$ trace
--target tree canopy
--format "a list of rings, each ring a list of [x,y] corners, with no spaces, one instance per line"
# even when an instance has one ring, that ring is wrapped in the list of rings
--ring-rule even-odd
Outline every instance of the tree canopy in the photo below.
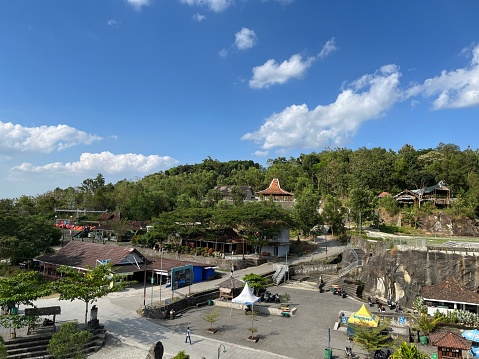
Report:
[[[115,276],[111,264],[100,264],[95,268],[89,268],[86,273],[81,272],[73,268],[61,265],[57,271],[63,275],[60,279],[52,283],[53,289],[60,294],[60,300],[80,300],[84,302],[86,306],[85,311],[85,324],[87,324],[88,306],[100,298],[114,292],[122,290],[128,285],[134,282],[119,280]]]

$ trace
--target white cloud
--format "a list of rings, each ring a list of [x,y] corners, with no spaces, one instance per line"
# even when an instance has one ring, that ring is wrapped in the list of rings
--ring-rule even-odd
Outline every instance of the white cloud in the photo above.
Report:
[[[205,6],[209,8],[211,10],[215,12],[221,12],[225,10],[233,4],[233,0],[180,0],[181,3],[186,4],[192,6]]]
[[[151,4],[151,0],[125,0],[128,4],[132,6],[136,11],[141,11],[142,7],[147,6],[148,6]]]
[[[224,49],[226,48],[222,49],[218,52],[218,53],[220,57],[227,57],[229,52],[228,49]]]
[[[479,44],[472,49],[472,58],[469,66],[451,71],[442,71],[441,75],[428,79],[421,85],[416,86],[411,89],[417,92],[421,92],[426,97],[436,97],[433,103],[433,109],[459,108],[475,106],[479,105]]]
[[[195,13],[192,18],[194,21],[201,22],[206,19],[206,16],[203,15],[199,13]]]
[[[269,153],[269,151],[258,151],[260,150],[254,152],[255,156],[260,157],[264,157],[268,155]]]
[[[116,155],[108,151],[99,153],[83,153],[79,161],[63,163],[57,162],[48,164],[41,166],[36,166],[27,162],[15,167],[11,170],[22,172],[40,173],[53,171],[58,172],[76,173],[83,172],[99,172],[109,174],[113,174],[125,172],[132,172],[149,173],[170,168],[179,163],[178,161],[168,156],[160,156],[154,155],[146,156],[139,154],[122,154]]]
[[[252,88],[267,88],[275,84],[284,84],[292,78],[300,78],[312,64],[314,58],[310,57],[304,60],[301,55],[295,54],[288,60],[286,60],[279,64],[274,59],[267,60],[263,65],[252,68],[253,76],[248,85]]]
[[[399,89],[399,79],[401,75],[396,65],[386,65],[374,74],[365,75],[352,83],[339,94],[335,102],[325,106],[320,105],[310,111],[306,104],[289,106],[281,112],[271,115],[257,131],[243,135],[241,140],[251,140],[261,145],[263,150],[269,150],[275,148],[282,150],[289,148],[319,148],[324,147],[332,143],[336,146],[340,146],[347,142],[350,137],[354,136],[363,122],[380,117],[397,102],[402,100],[402,93]]]
[[[110,19],[107,21],[107,25],[113,28],[118,28],[118,27],[121,22],[114,19]]]
[[[319,58],[323,58],[327,56],[331,53],[337,50],[337,47],[335,42],[335,38],[334,37],[329,40],[326,43],[321,50],[319,54],[318,53]]]
[[[31,127],[25,127],[21,125],[10,123],[5,123],[0,121],[0,149],[21,152],[40,152],[49,153],[82,144],[90,144],[103,138],[96,135],[87,133],[66,125]]]
[[[256,44],[257,38],[255,33],[253,30],[246,28],[243,27],[240,31],[235,34],[235,46],[240,50],[245,50],[249,48],[251,48]]]

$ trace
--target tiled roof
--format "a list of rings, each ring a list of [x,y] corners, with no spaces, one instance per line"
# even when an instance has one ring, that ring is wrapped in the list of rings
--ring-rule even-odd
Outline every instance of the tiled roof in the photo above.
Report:
[[[471,349],[471,345],[463,338],[450,332],[448,333],[431,333],[429,337],[432,345],[434,346],[454,349],[467,350]]]
[[[268,195],[287,195],[292,196],[292,193],[286,191],[280,188],[279,179],[275,178],[274,178],[271,183],[269,187],[269,188],[266,189],[258,192],[259,194]]]
[[[385,191],[381,192],[378,196],[380,198],[387,197],[385,196],[389,195],[389,193]]]
[[[64,265],[77,268],[86,269],[89,267],[95,267],[100,260],[110,260],[113,266],[118,265],[123,261],[131,254],[140,259],[145,257],[135,249],[122,246],[108,245],[76,241],[71,241],[55,253],[37,257],[34,259],[41,261],[57,265]]]
[[[441,301],[455,302],[464,303],[479,304],[479,294],[471,290],[466,289],[457,282],[455,278],[451,277],[440,283],[435,285],[423,287],[421,290],[421,296],[426,299]]]

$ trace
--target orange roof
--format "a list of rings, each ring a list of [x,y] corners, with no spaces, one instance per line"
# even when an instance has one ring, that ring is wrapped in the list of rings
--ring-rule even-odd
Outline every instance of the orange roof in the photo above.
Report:
[[[292,196],[292,193],[288,192],[280,188],[279,180],[275,177],[268,188],[262,191],[257,192],[263,195],[287,195]]]
[[[471,346],[465,339],[450,332],[445,334],[441,333],[430,333],[431,340],[431,344],[438,347],[442,347],[454,349],[468,350],[471,349]]]

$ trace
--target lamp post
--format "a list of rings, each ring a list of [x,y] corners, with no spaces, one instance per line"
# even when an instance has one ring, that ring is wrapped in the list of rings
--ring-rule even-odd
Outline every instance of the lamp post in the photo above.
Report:
[[[226,353],[227,351],[225,345],[222,343],[221,343],[218,348],[218,354],[217,359],[220,359],[221,347],[223,347],[223,353]]]
[[[160,252],[160,285],[160,306],[162,302],[162,295],[161,297],[162,290],[161,285],[162,287],[162,279],[163,271],[162,266],[163,260],[162,262],[163,256],[163,248],[161,245]]]
[[[143,307],[146,307],[146,290],[147,284],[146,286],[147,270],[147,260],[148,259],[144,258],[144,262],[145,266],[144,271],[144,285],[143,302]]]

